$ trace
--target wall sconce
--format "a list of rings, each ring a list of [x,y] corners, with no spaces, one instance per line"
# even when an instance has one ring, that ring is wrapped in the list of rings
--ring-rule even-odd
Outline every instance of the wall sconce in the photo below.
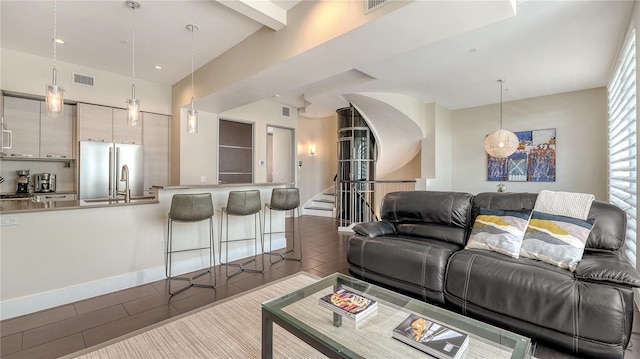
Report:
[[[315,155],[316,151],[316,147],[315,144],[311,144],[309,148],[309,152],[311,156]]]

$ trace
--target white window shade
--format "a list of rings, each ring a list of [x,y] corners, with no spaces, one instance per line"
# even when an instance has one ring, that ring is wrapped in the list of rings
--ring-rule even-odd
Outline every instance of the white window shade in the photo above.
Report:
[[[633,29],[629,34],[620,53],[617,66],[608,87],[608,108],[609,118],[608,122],[609,196],[609,201],[624,210],[627,215],[628,222],[624,250],[624,255],[632,265],[636,268],[637,190],[637,168],[636,81],[636,56],[635,33]]]

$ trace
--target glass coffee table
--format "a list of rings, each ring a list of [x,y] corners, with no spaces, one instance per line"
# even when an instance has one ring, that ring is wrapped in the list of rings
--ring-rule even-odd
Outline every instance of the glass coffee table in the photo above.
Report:
[[[392,337],[392,330],[410,314],[416,314],[469,334],[469,343],[461,358],[490,358],[494,359],[507,358],[518,359],[531,357],[531,339],[519,335],[397,293],[339,273],[335,273],[299,290],[262,303],[262,358],[273,358],[273,323],[277,324],[330,358],[354,358],[429,357],[428,355]],[[346,288],[379,302],[377,312],[357,321],[336,314],[318,304],[318,299],[339,288]]]

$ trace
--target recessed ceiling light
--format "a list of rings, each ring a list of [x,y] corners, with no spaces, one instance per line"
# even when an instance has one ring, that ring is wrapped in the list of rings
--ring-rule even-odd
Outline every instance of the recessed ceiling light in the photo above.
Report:
[[[471,48],[470,52],[473,53],[477,53],[478,52],[478,48]]]
[[[64,40],[60,39],[60,38],[56,39],[54,41],[59,44],[64,44]]]
[[[162,68],[162,66],[158,65],[154,65],[154,67],[153,65],[154,69],[161,70]]]

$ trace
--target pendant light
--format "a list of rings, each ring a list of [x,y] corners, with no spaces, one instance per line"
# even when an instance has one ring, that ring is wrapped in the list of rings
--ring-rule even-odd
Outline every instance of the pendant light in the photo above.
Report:
[[[129,126],[135,127],[140,125],[140,102],[135,97],[135,10],[140,7],[139,3],[135,1],[127,1],[126,5],[132,9],[132,97],[127,100],[127,122]]]
[[[200,30],[198,26],[194,24],[189,24],[185,27],[191,32],[191,97],[191,109],[187,111],[187,132],[191,134],[197,133],[198,129],[198,112],[194,108],[194,32]]]
[[[48,116],[54,118],[60,117],[63,112],[63,88],[57,85],[57,75],[56,62],[57,42],[57,2],[54,0],[54,20],[53,43],[53,80],[52,85],[46,85],[46,93],[45,97],[47,113]]]
[[[490,156],[498,158],[504,158],[509,156],[516,151],[519,142],[517,137],[512,131],[504,130],[502,128],[503,108],[502,110],[503,103],[502,99],[504,78],[497,81],[501,83],[500,102],[500,129],[493,132],[486,137],[484,145],[486,151]]]

